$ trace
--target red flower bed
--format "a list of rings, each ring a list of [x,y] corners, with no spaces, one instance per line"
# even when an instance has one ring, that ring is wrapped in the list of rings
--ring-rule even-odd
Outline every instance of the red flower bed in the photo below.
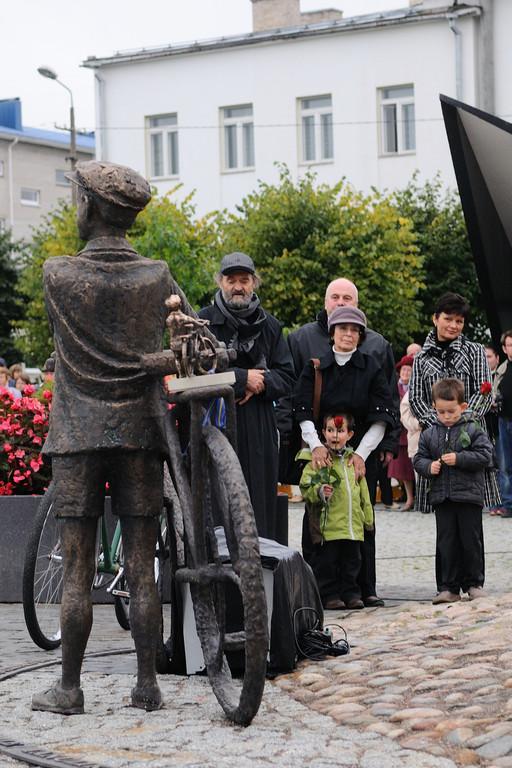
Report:
[[[47,390],[43,392],[40,400],[33,397],[36,388],[28,386],[24,389],[22,398],[14,399],[7,389],[0,387],[0,495],[27,495],[44,493],[50,481],[50,464],[44,462],[40,453],[48,430],[49,411],[51,406],[52,391]]]

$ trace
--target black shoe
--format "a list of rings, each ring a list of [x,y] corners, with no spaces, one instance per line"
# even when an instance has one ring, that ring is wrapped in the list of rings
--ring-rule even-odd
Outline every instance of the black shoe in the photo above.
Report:
[[[342,610],[346,608],[345,603],[341,599],[333,598],[326,601],[323,606],[325,610]]]
[[[358,598],[354,598],[348,601],[347,601],[346,605],[347,609],[352,610],[356,610],[363,609],[365,606],[362,600]]]
[[[364,598],[364,603],[365,607],[384,607],[385,603],[383,599],[375,595]]]
[[[503,518],[512,518],[512,510],[505,508],[500,512],[499,516]]]

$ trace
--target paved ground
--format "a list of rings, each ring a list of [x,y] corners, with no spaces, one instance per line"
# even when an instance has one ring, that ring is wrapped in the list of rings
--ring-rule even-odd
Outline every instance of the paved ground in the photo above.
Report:
[[[434,591],[433,567],[434,521],[433,516],[382,510],[377,511],[379,592],[389,599],[387,608],[326,615],[326,621],[345,627],[352,647],[351,654],[321,662],[302,662],[296,672],[267,683],[262,707],[252,726],[245,730],[231,726],[224,718],[204,678],[160,677],[167,708],[147,715],[128,706],[134,668],[133,654],[86,662],[83,679],[87,707],[85,716],[68,718],[29,711],[30,695],[52,682],[59,670],[40,669],[11,679],[1,679],[8,669],[58,656],[35,648],[27,637],[20,606],[0,606],[0,740],[10,738],[106,766],[166,766],[259,768],[267,765],[321,768],[344,766],[363,768],[447,768],[483,765],[504,768],[512,766],[512,653],[509,649],[512,624],[512,591],[508,585],[512,562],[512,520],[485,517],[488,599],[436,608],[429,603]],[[97,606],[90,650],[131,647],[130,637],[117,626],[110,606]],[[290,542],[298,542],[301,516],[300,506],[290,508]],[[0,754],[0,768],[15,764]],[[341,631],[333,625],[336,638]]]

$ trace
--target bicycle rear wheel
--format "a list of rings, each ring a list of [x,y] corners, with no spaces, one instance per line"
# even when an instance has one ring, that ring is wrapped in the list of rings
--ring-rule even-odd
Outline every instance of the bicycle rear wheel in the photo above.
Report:
[[[46,650],[53,650],[61,645],[60,620],[60,606],[62,594],[63,578],[62,557],[58,524],[52,513],[54,494],[54,486],[50,485],[39,506],[26,550],[23,575],[23,606],[26,625],[30,635],[35,644]]]

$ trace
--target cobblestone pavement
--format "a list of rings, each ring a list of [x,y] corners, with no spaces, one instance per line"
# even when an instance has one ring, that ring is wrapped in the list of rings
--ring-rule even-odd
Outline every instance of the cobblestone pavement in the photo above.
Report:
[[[0,606],[0,740],[7,737],[106,766],[166,766],[259,768],[267,765],[321,768],[344,765],[353,768],[452,768],[456,766],[512,767],[512,652],[509,648],[512,625],[512,592],[508,583],[512,558],[512,521],[485,516],[488,598],[446,606],[432,606],[435,523],[433,516],[382,510],[377,511],[378,572],[379,592],[390,599],[386,608],[326,614],[326,622],[345,627],[352,647],[350,655],[319,662],[301,662],[296,672],[267,683],[262,706],[253,724],[247,730],[232,726],[225,719],[205,679],[162,676],[160,680],[167,706],[159,712],[146,714],[127,706],[134,679],[134,655],[87,660],[82,681],[86,698],[86,715],[67,718],[29,710],[30,694],[49,685],[59,670],[41,669],[2,681],[2,673],[13,667],[58,658],[58,654],[38,650],[27,637],[20,606]],[[117,627],[111,606],[97,606],[89,651],[131,647],[130,637]],[[290,512],[290,543],[299,541],[302,512],[299,504]],[[16,764],[0,754],[0,768]],[[335,639],[342,633],[333,625]]]

